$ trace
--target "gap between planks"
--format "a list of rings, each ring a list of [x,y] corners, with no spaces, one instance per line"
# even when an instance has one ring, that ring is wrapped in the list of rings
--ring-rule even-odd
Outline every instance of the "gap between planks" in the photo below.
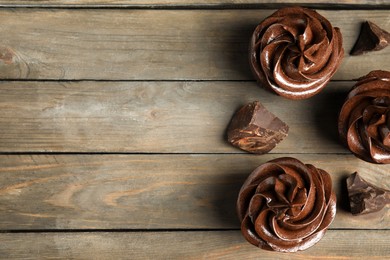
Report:
[[[252,0],[196,0],[139,0],[132,1],[126,0],[72,0],[68,1],[60,0],[48,0],[44,1],[24,0],[14,1],[16,0],[0,0],[0,7],[27,7],[50,8],[56,7],[73,8],[177,8],[175,9],[184,8],[279,8],[288,5],[300,5],[310,7],[328,8],[367,9],[388,7],[389,3],[385,0],[378,0],[374,1],[366,0],[359,1],[341,0],[336,0],[332,1],[326,0],[305,0],[301,1],[287,0],[278,0],[274,1],[266,0],[260,0],[256,1]]]
[[[3,257],[16,259],[23,258],[35,259],[50,258],[63,258],[70,259],[77,258],[110,259],[235,259],[277,259],[328,259],[386,259],[390,253],[388,242],[390,231],[376,230],[367,231],[345,230],[328,230],[320,242],[307,250],[291,254],[272,252],[259,249],[245,241],[239,231],[193,232],[153,232],[119,233],[48,233],[34,234],[30,233],[22,234],[0,234],[0,252]]]

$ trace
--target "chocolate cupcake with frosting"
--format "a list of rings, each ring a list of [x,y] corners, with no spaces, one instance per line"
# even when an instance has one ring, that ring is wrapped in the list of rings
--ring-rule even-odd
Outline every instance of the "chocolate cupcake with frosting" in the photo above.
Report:
[[[255,169],[242,186],[237,202],[237,210],[241,225],[241,231],[248,242],[263,249],[284,252],[293,252],[306,249],[317,243],[323,236],[326,230],[333,220],[336,213],[336,197],[332,187],[331,177],[328,173],[309,164],[305,164],[294,158],[285,157],[269,161]]]
[[[386,164],[390,163],[390,71],[385,71],[377,70],[371,72],[365,76],[358,79],[358,81],[349,93],[346,100],[341,109],[338,122],[338,130],[341,139],[350,150],[358,157],[371,163]]]
[[[333,27],[329,21],[314,10],[300,7],[287,7],[277,11],[267,18],[256,27],[251,39],[249,53],[250,66],[253,73],[258,82],[263,86],[286,98],[295,99],[303,99],[308,98],[318,93],[325,86],[336,71],[340,64],[344,54],[342,43],[342,36],[338,27]]]

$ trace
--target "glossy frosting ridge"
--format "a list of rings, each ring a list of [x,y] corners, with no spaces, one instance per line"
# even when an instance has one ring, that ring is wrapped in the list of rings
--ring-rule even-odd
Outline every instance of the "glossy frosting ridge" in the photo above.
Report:
[[[366,161],[374,163],[381,163],[385,164],[390,163],[390,72],[386,71],[377,70],[371,72],[365,76],[358,79],[358,81],[349,93],[346,100],[341,109],[338,122],[338,130],[341,139],[350,150],[358,157]]]
[[[342,45],[342,37],[339,28],[333,27],[329,21],[314,10],[300,7],[287,7],[277,11],[267,18],[256,27],[251,39],[249,53],[250,67],[255,77],[260,84],[282,96],[292,99],[302,99],[310,97],[316,94],[325,86],[336,71],[340,64],[344,53]]]
[[[263,249],[284,252],[293,252],[306,249],[312,246],[322,238],[326,230],[333,220],[336,213],[336,197],[332,187],[331,177],[328,173],[309,164],[305,164],[295,158],[283,157],[263,164],[256,168],[247,179],[241,188],[237,202],[237,210],[241,225],[241,231],[248,242]]]

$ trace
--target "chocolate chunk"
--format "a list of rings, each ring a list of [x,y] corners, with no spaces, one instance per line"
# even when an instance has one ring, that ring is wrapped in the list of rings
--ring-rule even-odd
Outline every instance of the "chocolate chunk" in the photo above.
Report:
[[[257,154],[263,154],[268,152],[274,148],[281,140],[287,136],[289,127],[277,117],[271,113],[259,102],[257,101],[246,105],[239,110],[233,117],[228,128],[227,134],[228,140],[231,144],[243,150]]]
[[[356,172],[350,176],[346,179],[350,203],[351,211],[353,215],[365,214],[379,211],[387,205],[385,204],[390,204],[390,191],[375,186],[369,183],[359,176],[360,175]]]
[[[372,51],[378,51],[383,49],[389,45],[390,41],[390,33],[389,33],[370,21],[367,21],[362,24],[360,34],[353,48],[350,53],[352,55],[360,55],[367,52]]]

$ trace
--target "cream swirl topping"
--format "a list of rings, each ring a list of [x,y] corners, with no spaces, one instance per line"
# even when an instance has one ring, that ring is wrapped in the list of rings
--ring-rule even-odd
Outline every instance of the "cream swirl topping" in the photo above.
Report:
[[[327,228],[334,219],[336,211],[336,197],[332,187],[331,177],[328,173],[309,164],[304,164],[295,158],[284,157],[267,162],[255,169],[245,182],[240,191],[237,203],[237,209],[241,224],[241,230],[247,241],[263,249],[285,252],[293,252],[306,249],[312,246],[322,238]]]
[[[339,28],[333,27],[329,21],[314,10],[300,7],[287,7],[277,11],[267,18],[257,26],[251,38],[249,54],[251,70],[260,84],[270,89],[280,95],[292,99],[302,99],[310,97],[318,93],[327,83],[336,71],[340,64],[344,54],[342,43],[342,37]]]
[[[365,76],[360,78],[348,95],[346,100],[340,112],[338,124],[339,134],[342,140],[353,153],[358,157],[366,161],[374,163],[390,163],[390,72],[377,70],[371,72]]]

